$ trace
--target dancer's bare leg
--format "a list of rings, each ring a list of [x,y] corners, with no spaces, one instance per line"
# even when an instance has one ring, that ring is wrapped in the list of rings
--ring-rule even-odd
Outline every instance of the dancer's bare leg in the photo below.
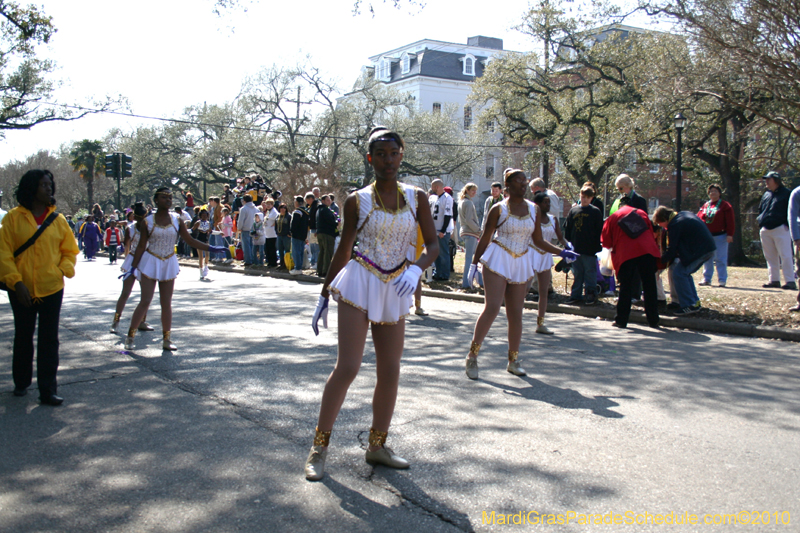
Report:
[[[336,364],[326,383],[322,398],[317,428],[322,432],[327,432],[331,431],[345,398],[350,385],[358,373],[362,360],[369,323],[364,312],[343,302],[338,302],[338,322],[339,326],[338,343],[338,352]]]
[[[131,321],[131,327],[128,335],[132,337],[131,333],[135,331],[138,326],[143,320],[146,315],[154,295],[156,285],[156,281],[142,276],[140,282],[141,294],[140,301],[133,314]]]
[[[162,281],[158,283],[159,287],[161,314],[162,329],[165,333],[171,331],[172,315],[172,300],[175,280],[170,280],[168,281]]]
[[[538,311],[537,316],[541,318],[545,317],[548,302],[549,290],[545,290],[539,292]],[[549,287],[551,282],[552,274],[552,270],[548,270],[537,273],[537,276],[539,287]]]
[[[527,283],[515,284],[508,283],[506,287],[505,292],[505,307],[508,323],[508,346],[509,352],[518,352],[521,340],[522,332],[524,299],[527,293]],[[545,291],[540,291],[540,306],[541,304],[541,293]],[[540,287],[547,287],[547,285],[540,285]]]
[[[485,289],[485,306],[476,323],[472,340],[472,344],[482,344],[484,339],[497,316],[502,305],[508,284],[506,280],[500,276],[486,269],[483,273]],[[526,284],[520,285],[524,296]]]
[[[372,325],[372,333],[376,354],[377,380],[373,397],[373,417],[372,428],[384,432],[388,432],[396,403],[400,372],[400,363],[403,351],[405,330],[405,319],[401,319],[396,325]],[[379,446],[369,446],[370,451],[378,450]]]

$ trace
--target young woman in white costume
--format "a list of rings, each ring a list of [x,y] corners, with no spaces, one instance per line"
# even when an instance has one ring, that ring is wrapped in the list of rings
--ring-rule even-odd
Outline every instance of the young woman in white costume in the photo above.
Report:
[[[175,248],[179,236],[189,245],[199,250],[215,252],[224,252],[224,247],[212,246],[192,238],[178,215],[171,211],[172,201],[172,194],[169,188],[164,187],[157,190],[153,199],[157,210],[146,218],[137,248],[126,276],[134,275],[140,280],[141,290],[141,300],[134,312],[125,342],[125,349],[132,349],[136,330],[135,324],[139,324],[146,314],[158,283],[161,308],[161,319],[163,331],[163,350],[173,350],[177,349],[170,341],[172,317],[172,298],[174,287],[174,281],[180,270]]]
[[[140,238],[140,227],[144,227],[147,211],[142,202],[137,202],[132,213],[134,220],[128,223],[125,229],[125,233],[124,242],[126,246],[126,257],[121,267],[123,282],[123,287],[116,306],[115,314],[110,331],[112,333],[117,333],[121,315],[130,296],[133,286],[138,279],[134,276],[127,276],[124,274],[131,270],[133,260]],[[146,314],[137,328],[140,331],[152,331],[153,329],[146,321]]]
[[[485,306],[476,323],[469,353],[466,359],[466,374],[471,379],[478,379],[477,357],[482,343],[504,302],[508,321],[508,360],[507,371],[515,375],[522,376],[526,373],[517,360],[522,331],[522,311],[528,283],[535,274],[535,260],[533,250],[530,246],[531,237],[538,248],[574,260],[574,252],[558,248],[543,240],[538,207],[524,198],[528,181],[523,171],[516,169],[507,169],[504,174],[507,197],[489,210],[487,221],[474,255],[468,276],[470,287],[477,272],[478,262],[482,265],[485,293]]]
[[[437,239],[426,195],[421,189],[397,182],[397,174],[403,158],[404,142],[396,132],[380,127],[372,130],[369,139],[368,160],[375,172],[375,183],[348,196],[343,206],[344,222],[341,240],[330,266],[311,325],[317,335],[319,319],[327,327],[328,298],[331,294],[338,303],[338,354],[336,364],[325,385],[314,441],[305,466],[306,479],[314,481],[322,479],[331,432],[350,385],[358,373],[362,361],[367,332],[371,327],[376,356],[377,381],[373,397],[373,417],[366,462],[400,469],[408,468],[409,463],[384,446],[396,401],[405,329],[405,319],[414,303],[413,296],[422,271],[432,264],[439,251]],[[427,249],[413,265],[418,223]],[[356,237],[359,245],[355,257],[351,258]]]

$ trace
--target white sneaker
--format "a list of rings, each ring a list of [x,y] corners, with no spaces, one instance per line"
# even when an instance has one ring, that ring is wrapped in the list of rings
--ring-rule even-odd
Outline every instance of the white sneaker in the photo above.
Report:
[[[206,267],[203,267],[202,275],[203,277],[207,277],[209,272],[209,270],[208,266],[204,266]]]

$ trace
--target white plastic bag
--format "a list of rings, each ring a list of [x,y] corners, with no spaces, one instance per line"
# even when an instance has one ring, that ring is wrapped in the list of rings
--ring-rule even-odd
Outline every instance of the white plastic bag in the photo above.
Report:
[[[611,250],[607,248],[603,248],[597,255],[600,263],[600,271],[603,276],[612,276],[614,273],[611,255]]]
[[[306,244],[304,248],[303,261],[303,269],[310,269],[311,267],[311,256],[310,245]]]

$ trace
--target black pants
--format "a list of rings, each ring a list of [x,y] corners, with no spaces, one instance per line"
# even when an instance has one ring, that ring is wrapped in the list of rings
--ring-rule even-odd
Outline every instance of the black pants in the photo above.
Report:
[[[114,262],[116,261],[117,251],[117,246],[115,245],[109,245],[108,250],[109,258],[110,262]]]
[[[621,265],[617,275],[620,287],[615,319],[616,324],[627,326],[630,315],[632,294],[636,274],[640,279],[644,294],[646,316],[649,325],[654,326],[658,325],[659,321],[657,293],[655,276],[656,270],[656,258],[648,254],[626,261]]]
[[[268,266],[273,267],[277,266],[278,262],[276,245],[277,241],[277,238],[267,238],[265,242],[265,252],[267,264]]]
[[[15,332],[13,350],[13,379],[16,388],[28,388],[32,382],[34,348],[33,339],[37,314],[39,318],[38,329],[37,379],[40,397],[57,394],[57,384],[56,375],[59,363],[59,348],[58,331],[63,290],[45,297],[28,308],[19,303],[14,292],[8,292],[14,318]]]

